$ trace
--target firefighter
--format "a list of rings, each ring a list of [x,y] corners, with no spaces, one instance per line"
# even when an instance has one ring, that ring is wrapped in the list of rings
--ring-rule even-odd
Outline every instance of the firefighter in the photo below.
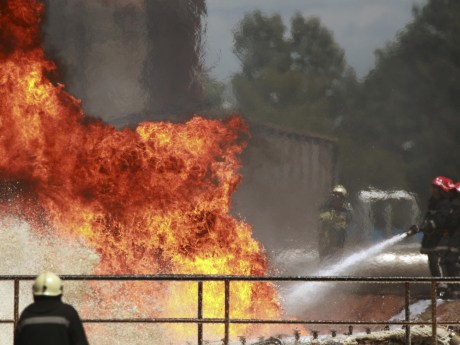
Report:
[[[35,279],[33,286],[33,294],[34,302],[24,309],[18,321],[15,331],[14,344],[19,345],[88,345],[87,338],[81,321],[78,313],[72,306],[61,301],[63,286],[60,278],[55,274],[51,272],[44,272]]]
[[[413,225],[408,232],[412,233],[423,232],[423,236],[420,253],[427,255],[430,273],[432,277],[443,277],[448,276],[446,264],[447,253],[449,252],[450,240],[450,231],[452,219],[451,215],[452,211],[450,197],[454,184],[452,180],[443,176],[437,176],[432,181],[432,194],[428,203],[428,208],[424,220],[420,226]],[[439,294],[442,298],[446,291],[446,284],[439,284]]]
[[[333,258],[337,258],[341,256],[345,243],[349,226],[350,227],[352,210],[350,205],[347,201],[347,191],[343,185],[336,185],[332,190],[328,200],[320,209],[319,216],[318,249],[320,261],[322,262]]]
[[[459,255],[460,247],[460,182],[458,182],[454,185],[451,204],[452,215],[451,216],[451,223],[449,241],[449,249],[445,259],[446,272],[448,277],[460,277],[460,259]],[[449,284],[445,297],[448,298],[460,299],[460,284]]]

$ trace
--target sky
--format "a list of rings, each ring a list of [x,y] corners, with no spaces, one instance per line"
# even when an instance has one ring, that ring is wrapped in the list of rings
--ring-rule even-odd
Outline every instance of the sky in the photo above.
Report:
[[[289,27],[290,19],[296,11],[300,11],[305,17],[316,16],[320,18],[322,25],[331,30],[337,43],[345,50],[346,59],[349,65],[353,67],[359,78],[363,78],[374,65],[374,51],[385,46],[387,42],[393,41],[398,33],[413,19],[412,8],[414,4],[423,6],[428,0],[207,0],[208,15],[206,20],[207,24],[206,45],[206,56],[207,64],[211,69],[213,75],[223,80],[227,80],[231,75],[239,71],[239,63],[232,51],[233,43],[233,32],[238,23],[246,13],[259,9],[267,16],[280,12],[287,27]]]

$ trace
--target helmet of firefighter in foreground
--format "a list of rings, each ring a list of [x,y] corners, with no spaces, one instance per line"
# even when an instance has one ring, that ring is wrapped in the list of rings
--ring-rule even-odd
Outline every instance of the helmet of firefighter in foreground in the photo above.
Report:
[[[339,195],[340,195],[344,198],[347,197],[347,191],[343,185],[336,185],[332,190],[332,194]]]
[[[438,176],[434,178],[432,182],[432,185],[440,188],[445,192],[448,192],[456,187],[453,181],[449,178],[442,176]]]
[[[51,272],[44,272],[37,277],[34,282],[33,287],[33,296],[58,296],[62,295],[63,289],[62,282],[60,278],[55,274]]]

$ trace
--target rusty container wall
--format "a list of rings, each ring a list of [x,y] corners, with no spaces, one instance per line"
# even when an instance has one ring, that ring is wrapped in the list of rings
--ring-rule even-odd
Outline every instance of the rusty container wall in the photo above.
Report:
[[[242,167],[241,171],[243,178],[232,200],[232,213],[252,225],[254,237],[264,245],[267,251],[310,246],[316,247],[316,226],[317,212],[320,205],[325,199],[336,178],[336,140],[303,133],[285,131],[277,128],[258,125],[251,125],[251,138],[242,158]]]

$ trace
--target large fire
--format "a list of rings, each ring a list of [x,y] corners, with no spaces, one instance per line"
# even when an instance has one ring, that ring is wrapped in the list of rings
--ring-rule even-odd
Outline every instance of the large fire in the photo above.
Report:
[[[7,0],[0,2],[0,178],[4,189],[12,190],[11,195],[1,198],[1,213],[18,216],[29,222],[37,232],[50,228],[61,237],[82,239],[100,255],[100,261],[95,273],[108,274],[151,274],[160,273],[246,275],[261,276],[267,273],[267,262],[259,243],[252,238],[250,226],[229,214],[230,197],[240,179],[238,156],[245,146],[241,138],[247,130],[241,118],[231,117],[225,121],[206,120],[198,116],[183,124],[142,122],[135,130],[121,130],[83,115],[79,101],[66,92],[64,86],[50,81],[56,65],[46,59],[40,36],[40,20],[45,6],[36,0]],[[231,286],[231,318],[278,318],[280,310],[276,291],[270,284],[261,283],[236,283]],[[222,317],[223,299],[221,284],[209,284],[204,295],[205,317]],[[177,292],[157,289],[154,293],[163,295],[164,307],[178,311],[185,307],[176,305],[176,294],[189,295],[190,308],[196,308],[196,292],[189,291],[189,286],[176,285]],[[249,334],[254,328],[242,325],[231,327],[231,335]]]

